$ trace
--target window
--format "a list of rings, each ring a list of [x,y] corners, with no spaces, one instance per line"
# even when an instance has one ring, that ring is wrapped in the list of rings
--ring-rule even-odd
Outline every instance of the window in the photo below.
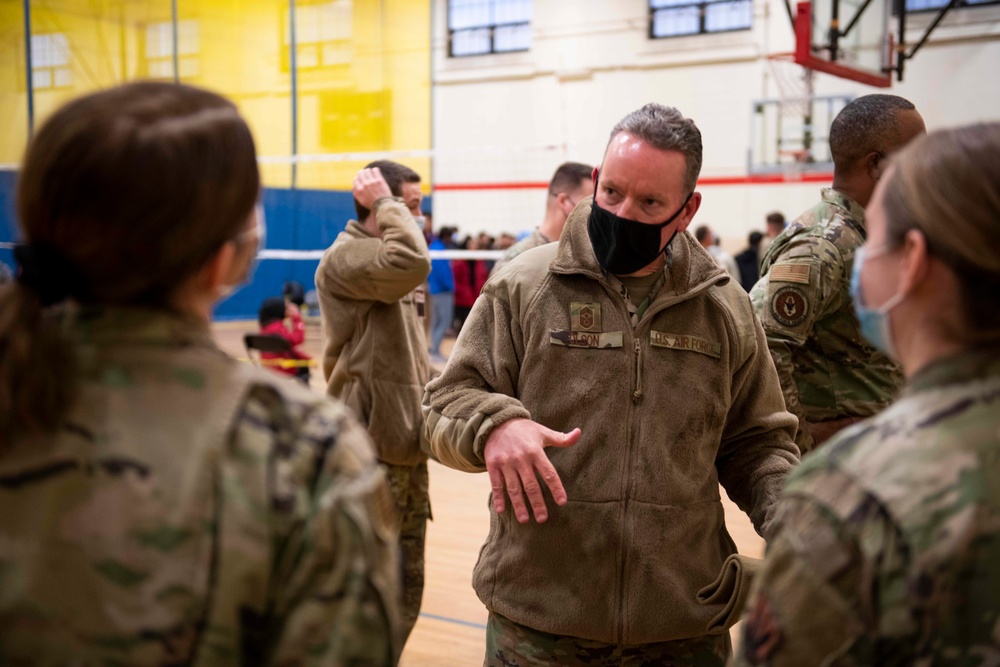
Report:
[[[173,79],[173,26],[171,22],[160,22],[147,25],[145,35],[145,55],[148,77],[159,79]],[[198,55],[200,48],[200,28],[197,20],[184,20],[177,23],[178,77],[183,78],[199,76],[200,65]]]
[[[650,38],[661,38],[749,29],[752,24],[752,0],[650,0]]]
[[[906,0],[906,8],[908,12],[936,11],[941,9],[949,4],[949,0]],[[1000,4],[1000,0],[958,0],[954,8],[972,7],[979,6]],[[894,3],[895,8],[899,5]]]
[[[532,0],[449,0],[449,54],[454,57],[529,50],[531,42]]]
[[[60,88],[72,86],[73,80],[72,70],[70,66],[70,49],[66,35],[61,33],[31,35],[32,80],[31,84],[33,89],[38,90]]]
[[[299,70],[316,69],[333,66],[349,65],[353,59],[353,0],[337,0],[321,2],[297,0],[295,5],[296,51],[296,65]],[[282,49],[282,68],[286,71],[290,69],[290,60],[288,56],[288,49]],[[284,43],[287,47],[290,43],[291,39],[286,13]]]

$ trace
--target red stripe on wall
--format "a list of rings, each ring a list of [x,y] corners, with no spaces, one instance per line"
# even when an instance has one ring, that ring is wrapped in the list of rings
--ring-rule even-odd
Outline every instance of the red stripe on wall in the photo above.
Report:
[[[705,177],[698,180],[698,186],[717,186],[740,185],[820,183],[832,183],[834,173],[820,172],[793,175],[781,173],[771,174],[756,174],[740,176],[722,177]],[[550,184],[546,182],[500,182],[496,183],[448,183],[436,184],[432,187],[434,191],[468,191],[503,190],[547,189]]]
[[[502,182],[498,183],[470,183],[436,184],[433,186],[433,190],[438,191],[488,190],[510,190],[533,189],[546,189],[550,186],[548,182],[513,182],[505,183]]]

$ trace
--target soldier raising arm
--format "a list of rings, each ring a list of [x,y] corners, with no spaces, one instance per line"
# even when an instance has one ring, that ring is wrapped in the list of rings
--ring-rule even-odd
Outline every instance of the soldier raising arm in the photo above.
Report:
[[[752,591],[739,659],[740,664],[781,666],[838,665],[986,665],[1000,660],[997,628],[1000,621],[1000,467],[1000,179],[1000,123],[937,132],[918,140],[892,159],[868,209],[869,240],[855,260],[852,290],[861,330],[873,345],[900,363],[908,381],[900,398],[881,414],[838,435],[793,472],[778,511],[777,530]]]

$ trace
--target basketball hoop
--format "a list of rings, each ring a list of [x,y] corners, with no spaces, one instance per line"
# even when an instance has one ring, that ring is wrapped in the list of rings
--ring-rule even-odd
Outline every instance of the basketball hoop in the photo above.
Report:
[[[792,53],[778,53],[769,55],[767,59],[768,69],[777,87],[780,104],[780,112],[782,116],[804,116],[809,113],[811,101],[814,94],[814,75],[813,71],[796,63]]]

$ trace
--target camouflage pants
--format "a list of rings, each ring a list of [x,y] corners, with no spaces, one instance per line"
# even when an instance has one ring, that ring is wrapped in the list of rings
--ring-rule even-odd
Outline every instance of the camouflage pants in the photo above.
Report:
[[[405,643],[416,622],[419,613],[424,585],[424,561],[426,525],[431,515],[428,486],[428,468],[426,461],[415,466],[383,464],[395,507],[395,513],[399,535],[400,558],[402,574],[401,579],[401,645]]]
[[[483,667],[540,667],[545,666],[576,667],[609,667],[613,666],[648,667],[723,667],[731,653],[731,641],[728,633],[676,641],[637,645],[623,645],[609,644],[572,637],[549,634],[531,629],[491,612],[489,617],[486,634],[487,652]]]

